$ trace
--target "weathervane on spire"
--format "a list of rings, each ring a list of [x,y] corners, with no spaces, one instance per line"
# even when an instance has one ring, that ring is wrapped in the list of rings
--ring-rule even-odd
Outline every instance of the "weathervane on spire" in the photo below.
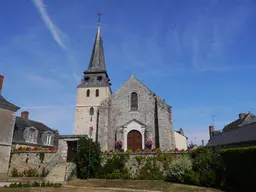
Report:
[[[98,14],[98,25],[100,25],[100,18],[102,14],[100,10]]]

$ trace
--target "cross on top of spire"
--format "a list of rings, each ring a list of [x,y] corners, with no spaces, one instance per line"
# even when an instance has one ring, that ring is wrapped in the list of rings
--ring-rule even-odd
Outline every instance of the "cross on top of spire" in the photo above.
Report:
[[[100,10],[98,14],[98,25],[100,25],[100,18],[102,14]]]

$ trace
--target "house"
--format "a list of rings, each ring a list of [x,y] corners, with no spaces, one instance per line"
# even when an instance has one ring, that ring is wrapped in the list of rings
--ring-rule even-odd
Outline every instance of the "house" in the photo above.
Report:
[[[184,134],[184,132],[182,128],[181,127],[179,131],[175,131],[174,133],[175,139],[175,144],[176,148],[178,148],[180,150],[185,149],[183,150],[187,150],[187,139],[188,139]]]
[[[21,117],[16,117],[14,129],[13,139],[12,143],[17,147],[14,148],[18,148],[20,146],[26,146],[47,147],[53,147],[57,148],[58,146],[58,142],[59,134],[57,130],[54,130],[50,128],[41,122],[36,121],[32,120],[29,119],[29,113],[28,111],[24,111],[22,112],[21,113]]]
[[[2,90],[4,78],[1,74],[0,76],[0,165],[1,169],[0,170],[0,174],[7,174],[8,172],[9,163],[11,150],[13,137],[13,133],[15,121],[15,114],[18,109],[20,109],[19,107],[13,104],[5,99],[2,94]]]
[[[209,129],[210,139],[207,145],[208,146],[216,146],[218,145],[223,146],[234,147],[249,146],[256,145],[256,116],[253,114],[249,112],[250,113],[241,113],[238,115],[239,117],[238,119],[232,122],[227,125],[221,130],[214,130],[214,126],[210,126]]]

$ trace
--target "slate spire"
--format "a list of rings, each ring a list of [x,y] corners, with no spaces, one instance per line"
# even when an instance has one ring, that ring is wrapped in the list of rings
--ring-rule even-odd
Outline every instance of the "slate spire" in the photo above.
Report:
[[[98,16],[98,26],[97,33],[95,39],[93,48],[92,52],[91,57],[88,68],[85,72],[104,72],[106,71],[105,62],[104,52],[103,45],[103,41],[101,36],[100,25],[100,19],[101,13],[99,13]]]

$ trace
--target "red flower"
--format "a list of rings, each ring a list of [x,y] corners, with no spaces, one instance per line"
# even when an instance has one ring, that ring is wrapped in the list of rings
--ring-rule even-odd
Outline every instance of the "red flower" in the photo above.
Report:
[[[18,150],[22,150],[22,146],[21,145],[18,149]]]
[[[26,150],[29,151],[30,149],[29,145],[27,148],[26,146]]]
[[[38,149],[38,147],[35,147],[34,150],[37,151]]]

